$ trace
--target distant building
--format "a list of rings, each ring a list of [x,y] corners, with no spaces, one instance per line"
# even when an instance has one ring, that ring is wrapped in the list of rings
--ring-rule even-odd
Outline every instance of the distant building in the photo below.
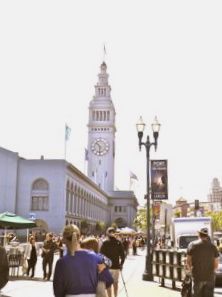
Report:
[[[176,205],[174,207],[174,213],[177,214],[182,217],[186,217],[188,213],[188,211],[189,205],[186,199],[182,197],[181,197],[177,200],[176,201]]]
[[[200,201],[195,199],[194,201],[190,202],[189,202],[185,199],[182,197],[181,197],[176,201],[176,205],[173,208],[174,216],[187,217],[200,216],[204,216],[206,213],[214,211],[216,212],[221,210],[221,204],[217,203],[219,202]],[[198,204],[198,209],[197,207]]]
[[[214,178],[212,182],[212,187],[211,185],[210,193],[208,195],[208,201],[212,203],[215,203],[220,205],[220,209],[221,211],[222,203],[222,186],[221,188],[220,183],[218,179],[219,178]]]

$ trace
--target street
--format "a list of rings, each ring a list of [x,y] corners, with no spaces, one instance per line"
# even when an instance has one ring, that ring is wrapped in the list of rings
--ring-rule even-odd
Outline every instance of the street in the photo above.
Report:
[[[144,271],[145,263],[145,250],[140,250],[139,248],[138,253],[139,254],[134,256],[130,254],[127,258],[125,262],[121,277],[119,284],[119,292],[118,297],[127,297],[127,292],[129,297],[138,297],[153,296],[158,297],[162,296],[167,297],[177,297],[181,296],[179,290],[171,290],[171,282],[166,282],[166,287],[164,288],[160,286],[157,279],[153,282],[142,281],[142,275]],[[42,281],[42,258],[38,256],[38,260],[36,270],[36,274],[34,279],[29,279],[25,277],[19,277],[9,281],[7,285],[3,288],[1,297],[33,297],[37,296],[48,297],[53,297],[52,281]],[[222,293],[222,288],[215,288],[215,297],[221,297]],[[57,254],[55,257],[54,264],[58,258]],[[123,281],[123,279],[125,283],[125,287]]]

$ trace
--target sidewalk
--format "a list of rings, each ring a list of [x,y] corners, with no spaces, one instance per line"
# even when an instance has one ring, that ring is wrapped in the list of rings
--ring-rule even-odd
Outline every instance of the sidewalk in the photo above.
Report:
[[[139,250],[137,256],[131,255],[127,257],[122,273],[127,290],[128,294],[127,296],[125,289],[122,279],[120,275],[119,288],[119,292],[118,297],[181,297],[180,292],[175,290],[170,289],[170,286],[166,288],[161,287],[159,283],[155,282],[142,281],[142,276],[144,271],[145,263],[145,251]],[[37,267],[36,276],[34,280],[21,278],[18,279],[10,280],[6,286],[2,290],[2,297],[54,297],[53,292],[52,281],[42,281],[42,269],[41,265],[42,261],[39,257]],[[54,263],[55,264],[57,257],[56,256]]]
[[[155,297],[179,297],[181,296],[179,291],[177,291],[167,288],[160,287],[158,283],[153,282],[137,281],[132,281],[129,286],[128,284],[127,287],[128,297],[148,297],[146,296]],[[125,291],[126,290],[121,290],[118,296],[119,297],[126,297],[127,295]]]
[[[53,297],[52,282],[32,281],[26,280],[28,281],[21,281],[17,281],[11,282],[2,290],[2,297],[40,297],[38,296],[47,297]],[[154,282],[149,282],[140,280],[140,274],[137,278],[133,278],[133,280],[126,284],[128,295],[128,297],[180,297],[180,292],[167,288],[162,288],[158,283]],[[123,286],[121,288],[121,280],[120,282],[120,287],[118,297],[127,297],[127,295]]]
[[[122,273],[126,287],[127,293],[126,292],[123,283],[121,275],[120,277],[119,292],[118,297],[149,297],[147,296],[154,297],[181,297],[179,290],[174,290],[170,288],[171,283],[168,284],[168,287],[161,287],[159,283],[154,281],[146,281],[142,280],[142,276],[144,271],[145,265],[145,251],[140,251],[138,256],[131,256],[127,259],[127,263],[124,266]],[[135,257],[134,264],[131,264],[133,257]],[[128,269],[131,268],[129,273]]]
[[[133,279],[130,283],[126,284],[128,295],[127,294],[125,290],[125,288],[121,288],[119,291],[118,297],[148,297],[146,296],[155,297],[179,297],[181,296],[179,291],[170,289],[171,288],[162,287],[156,282],[142,281],[141,276],[140,274],[138,278],[133,278]]]

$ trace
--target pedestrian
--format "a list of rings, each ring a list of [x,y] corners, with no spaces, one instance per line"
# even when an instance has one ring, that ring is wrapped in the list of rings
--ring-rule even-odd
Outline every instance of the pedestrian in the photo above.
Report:
[[[4,247],[0,246],[0,290],[6,285],[9,279],[9,266],[6,251]]]
[[[116,297],[118,293],[118,285],[120,270],[123,270],[122,269],[125,259],[124,249],[122,244],[119,240],[115,238],[115,230],[112,226],[107,229],[107,238],[103,243],[101,247],[100,252],[110,259],[112,261],[112,265],[110,269],[114,282],[113,284],[114,296]],[[112,297],[112,287],[107,289],[108,295],[110,297]]]
[[[98,281],[96,293],[96,297],[107,297],[107,294],[106,289],[112,285],[113,283],[113,279],[108,269],[108,267],[111,267],[112,263],[110,259],[109,259],[105,256],[99,253],[99,241],[94,237],[89,237],[81,241],[81,248],[91,250],[95,252],[97,254],[101,256],[101,260],[105,265],[103,270],[103,274],[102,276],[104,277],[104,273],[106,276],[106,281],[104,281],[104,278],[100,278],[102,277],[101,276],[99,272],[98,279],[100,281]]]
[[[43,274],[43,279],[46,280],[50,280],[50,279],[52,272],[52,268],[54,257],[54,253],[57,248],[57,246],[53,239],[53,234],[51,233],[47,233],[46,236],[46,238],[43,245],[42,251],[42,255],[43,261],[42,260]],[[47,267],[48,269],[48,274],[47,271]]]
[[[96,291],[98,280],[98,264],[102,264],[101,257],[94,252],[83,249],[81,249],[80,244],[80,233],[79,228],[75,225],[70,225],[64,226],[63,236],[63,240],[67,248],[67,254],[58,260],[56,264],[55,269],[53,281],[53,285],[54,293],[55,297],[72,297],[76,296],[81,297],[96,297]],[[101,278],[103,275],[103,270],[101,273]]]
[[[191,272],[192,276],[193,284],[193,297],[214,297],[215,277],[215,270],[217,269],[219,262],[219,254],[217,249],[215,245],[211,241],[209,237],[207,228],[203,228],[198,231],[199,235],[199,239],[190,243],[187,250],[187,269]]]
[[[132,243],[133,255],[137,255],[137,238],[134,238]]]
[[[63,245],[62,238],[60,235],[57,239],[56,243],[57,245],[58,251],[59,249],[59,254],[60,258],[63,257],[64,249]]]
[[[33,278],[35,273],[35,269],[37,261],[37,247],[36,242],[34,236],[30,236],[29,241],[25,249],[24,256],[24,261],[28,260],[27,275],[28,277],[31,270],[31,276],[29,277]]]
[[[122,244],[124,249],[125,255],[125,259],[129,253],[129,241],[128,237],[124,237],[122,241]]]

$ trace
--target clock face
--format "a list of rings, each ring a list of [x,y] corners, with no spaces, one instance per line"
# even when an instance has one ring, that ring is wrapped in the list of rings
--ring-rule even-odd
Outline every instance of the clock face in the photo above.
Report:
[[[96,139],[92,142],[91,149],[94,154],[100,156],[104,155],[108,152],[109,148],[109,144],[108,141],[102,138],[98,138]]]

